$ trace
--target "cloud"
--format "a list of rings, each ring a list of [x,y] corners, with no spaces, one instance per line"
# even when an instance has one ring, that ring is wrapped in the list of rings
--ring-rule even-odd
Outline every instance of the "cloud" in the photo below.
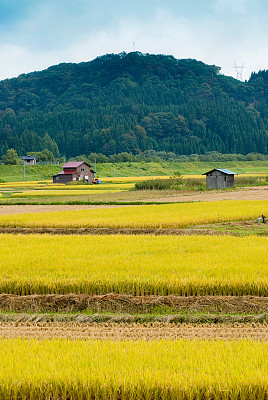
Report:
[[[51,65],[63,62],[75,62],[88,61],[102,54],[134,51],[133,42],[136,42],[136,50],[147,53],[171,54],[178,58],[195,58],[207,63],[222,66],[222,73],[235,76],[234,61],[239,65],[244,61],[246,66],[245,77],[253,70],[267,68],[267,47],[265,39],[268,33],[265,21],[267,7],[263,0],[255,0],[253,5],[249,0],[205,0],[198,2],[194,0],[183,1],[179,0],[155,0],[151,2],[123,0],[45,0],[26,0],[22,2],[18,0],[0,0],[0,8],[5,3],[5,17],[0,18],[1,43],[0,48],[0,79],[46,68]],[[12,18],[12,9],[16,4],[20,6]],[[10,25],[5,22],[13,20]]]
[[[248,0],[241,0],[237,1],[231,0],[214,0],[213,5],[212,3],[212,8],[216,14],[218,14],[222,16],[227,13],[230,17],[230,13],[232,15],[241,15],[241,16],[246,14],[246,11]]]

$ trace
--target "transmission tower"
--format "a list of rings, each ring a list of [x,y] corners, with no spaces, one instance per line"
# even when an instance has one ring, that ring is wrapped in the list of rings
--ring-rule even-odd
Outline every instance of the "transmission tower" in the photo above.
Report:
[[[245,68],[244,65],[244,61],[243,64],[241,66],[237,66],[235,62],[234,63],[234,67],[236,71],[237,77],[238,80],[242,81],[242,77],[243,69]]]

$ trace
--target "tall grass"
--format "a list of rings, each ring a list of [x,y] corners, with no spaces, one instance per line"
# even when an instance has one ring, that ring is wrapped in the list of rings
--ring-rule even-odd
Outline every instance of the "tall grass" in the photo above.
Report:
[[[179,177],[171,177],[168,179],[153,179],[141,180],[135,183],[135,189],[138,190],[202,190],[206,189],[206,184],[204,176],[183,176]],[[235,178],[235,186],[239,187],[252,186],[263,186],[268,185],[268,175],[243,175]]]

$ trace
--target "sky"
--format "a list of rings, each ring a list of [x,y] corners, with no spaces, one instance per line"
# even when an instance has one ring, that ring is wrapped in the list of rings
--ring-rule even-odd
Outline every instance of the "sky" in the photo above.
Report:
[[[237,77],[235,66],[244,66],[242,73],[243,80],[247,80],[252,72],[268,68],[268,0],[0,0],[0,80],[17,76],[21,74],[41,70],[62,62],[79,62],[88,61],[105,54],[136,51],[144,53],[173,55],[177,59],[190,58],[200,60],[207,64],[220,66],[224,75]]]

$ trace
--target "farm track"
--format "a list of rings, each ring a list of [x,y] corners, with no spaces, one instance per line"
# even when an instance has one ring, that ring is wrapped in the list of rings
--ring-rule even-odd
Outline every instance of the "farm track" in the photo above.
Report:
[[[15,323],[0,324],[0,338],[17,338],[38,339],[61,338],[73,340],[85,339],[108,340],[140,340],[181,339],[231,340],[248,339],[262,341],[268,341],[268,325],[254,324],[244,324],[222,325],[216,324],[190,325],[182,324],[178,325],[167,323],[156,323],[148,325],[138,324],[78,324],[62,323],[37,325],[35,324]]]
[[[105,295],[78,295],[74,294],[62,295],[51,294],[43,295],[31,295],[23,296],[7,294],[0,294],[0,310],[11,312],[80,312],[84,310],[90,310],[96,313],[110,312],[131,313],[147,313],[156,312],[157,308],[166,307],[171,307],[174,311],[215,313],[251,313],[255,314],[268,312],[268,297],[244,296],[192,296],[186,297],[173,295],[165,296],[140,296],[109,294]]]

